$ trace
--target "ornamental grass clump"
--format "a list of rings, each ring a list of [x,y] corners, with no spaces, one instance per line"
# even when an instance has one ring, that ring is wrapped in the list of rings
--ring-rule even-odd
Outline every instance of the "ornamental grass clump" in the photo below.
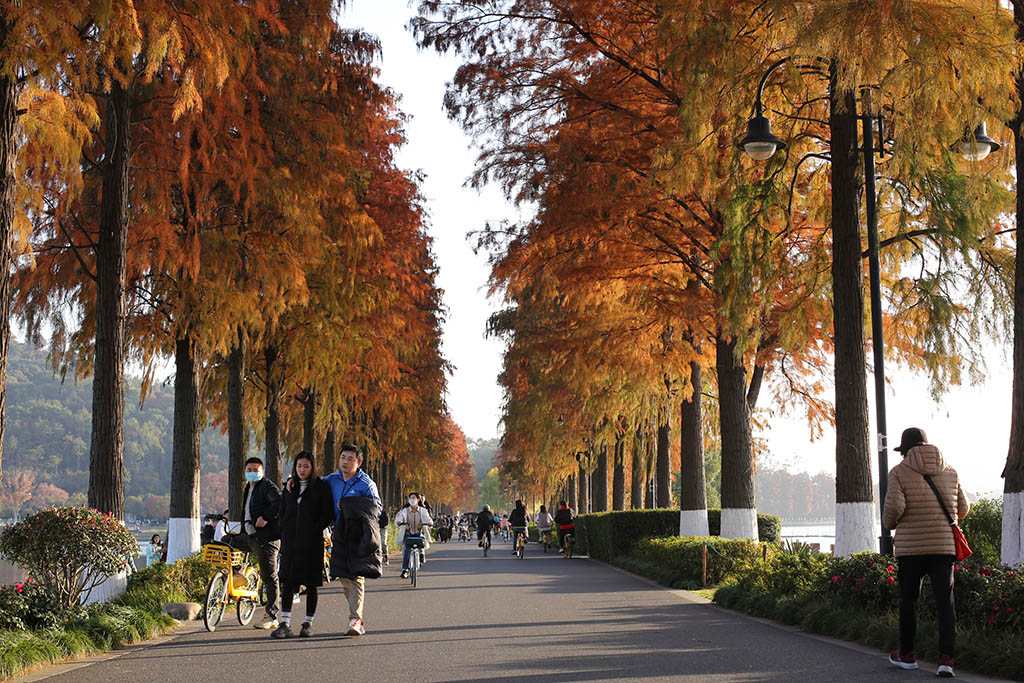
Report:
[[[129,530],[116,519],[111,516],[86,507],[52,507],[38,512],[0,532],[0,554],[12,562],[24,568],[35,581],[52,592],[61,608],[70,609],[86,601],[94,589],[128,567],[128,558],[138,552],[137,542]]]

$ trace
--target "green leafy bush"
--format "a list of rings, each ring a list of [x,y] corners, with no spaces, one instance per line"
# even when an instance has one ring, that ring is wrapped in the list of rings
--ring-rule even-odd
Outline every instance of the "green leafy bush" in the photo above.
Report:
[[[679,532],[679,509],[639,509],[638,510],[616,511],[579,515],[576,524],[577,552],[606,561],[629,554],[634,544],[641,539],[674,536]],[[781,520],[775,516],[758,514],[759,537],[763,543],[781,543]],[[720,510],[708,510],[710,536],[717,536],[720,531]]]
[[[171,564],[159,563],[139,571],[130,577],[125,592],[114,601],[116,604],[148,609],[159,613],[162,604],[168,602],[179,602],[188,601],[203,602],[206,587],[213,570],[212,566],[203,561],[200,553]]]
[[[663,584],[681,588],[696,588],[703,585],[704,548],[707,544],[707,580],[709,584],[719,584],[738,567],[746,567],[755,561],[760,561],[762,554],[761,546],[747,540],[737,539],[723,539],[716,537],[673,537],[645,538],[636,542],[629,557],[633,560],[647,566],[642,573]]]
[[[52,507],[38,512],[0,532],[0,554],[26,569],[30,575],[53,592],[62,606],[70,608],[87,599],[92,590],[106,581],[109,577],[126,569],[128,558],[137,554],[138,548],[134,536],[116,518],[85,507]]]
[[[69,614],[49,588],[30,578],[25,582],[12,585],[0,586],[0,629],[48,628],[58,626]]]
[[[1000,563],[1001,555],[1002,515],[1002,500],[982,499],[972,505],[967,516],[959,523],[974,553],[971,558],[989,564]]]

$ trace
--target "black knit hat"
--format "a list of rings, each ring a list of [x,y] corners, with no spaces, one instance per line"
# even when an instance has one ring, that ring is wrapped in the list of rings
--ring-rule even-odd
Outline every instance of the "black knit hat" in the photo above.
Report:
[[[915,446],[927,443],[927,437],[924,431],[924,430],[914,427],[903,430],[900,445],[893,450],[905,455],[909,450]]]

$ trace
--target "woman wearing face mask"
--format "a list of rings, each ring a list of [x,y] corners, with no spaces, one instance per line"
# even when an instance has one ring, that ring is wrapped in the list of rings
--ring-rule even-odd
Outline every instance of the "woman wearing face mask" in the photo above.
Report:
[[[410,492],[408,500],[408,507],[404,507],[396,516],[396,525],[399,529],[398,534],[398,542],[403,548],[403,560],[401,578],[407,578],[412,549],[405,545],[405,537],[412,535],[423,535],[425,547],[429,547],[429,528],[433,523],[430,513],[424,508],[420,506],[420,495],[416,492]]]
[[[283,491],[280,517],[281,537],[280,564],[278,574],[281,586],[281,609],[278,628],[270,634],[275,638],[287,638],[292,636],[290,625],[293,596],[299,592],[301,586],[306,586],[306,612],[299,636],[310,637],[318,599],[318,589],[322,584],[324,551],[323,532],[334,520],[333,497],[329,486],[316,475],[313,454],[303,451],[296,456],[291,477],[299,483]]]

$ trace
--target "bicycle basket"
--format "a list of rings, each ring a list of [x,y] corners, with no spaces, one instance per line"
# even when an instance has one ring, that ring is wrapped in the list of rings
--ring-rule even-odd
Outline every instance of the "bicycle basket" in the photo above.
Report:
[[[242,565],[244,558],[244,553],[225,545],[217,544],[209,544],[203,547],[202,560],[219,568],[229,569]]]
[[[404,540],[406,545],[413,548],[423,548],[425,544],[424,541],[425,540],[423,536],[406,536]]]

